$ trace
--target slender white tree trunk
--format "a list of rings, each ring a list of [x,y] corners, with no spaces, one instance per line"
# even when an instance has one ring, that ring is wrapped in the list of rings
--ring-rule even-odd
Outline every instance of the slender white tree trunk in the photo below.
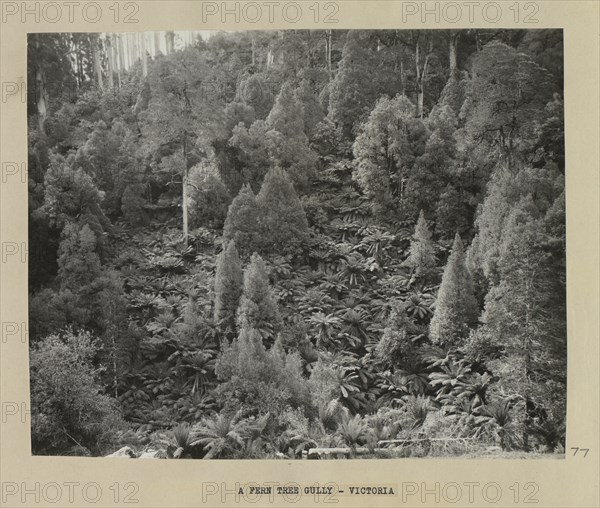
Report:
[[[326,30],[326,55],[327,69],[331,78],[333,74],[332,67],[332,54],[333,34],[333,30]]]
[[[416,72],[417,82],[417,117],[423,119],[424,113],[425,82],[426,80],[429,62],[433,49],[433,44],[430,40],[428,51],[425,57],[422,67],[421,66],[421,46],[420,41],[418,38],[416,42],[415,53]]]
[[[147,33],[143,32],[140,34],[141,42],[141,51],[142,65],[143,77],[147,77],[148,73],[147,57],[146,38],[146,34]]]
[[[126,70],[125,59],[124,49],[123,38],[121,34],[117,34],[118,49],[119,68],[122,71]]]
[[[120,88],[122,85],[122,74],[121,76],[122,68],[120,54],[120,39],[119,35],[115,33],[113,37],[113,52],[112,50],[113,58],[113,63],[117,77],[117,86]]]
[[[114,67],[113,54],[114,56],[113,49],[113,35],[107,34],[106,38],[107,50],[106,50],[108,61],[108,85],[111,90],[114,88]]]
[[[93,60],[96,77],[96,81],[98,86],[100,90],[104,89],[103,75],[99,49],[95,46],[93,53]]]
[[[184,162],[182,188],[182,204],[183,224],[183,228],[184,242],[186,247],[188,246],[189,236],[188,213],[188,195],[187,191],[188,179],[188,167],[187,144],[187,137],[184,133],[183,146],[183,154]]]
[[[160,32],[156,31],[155,33],[154,31],[154,46],[155,52],[154,56],[155,56],[161,51],[160,47]]]
[[[175,35],[173,31],[169,31],[165,33],[166,49],[166,51],[167,55],[173,52],[174,50],[174,39]]]
[[[450,35],[449,46],[449,66],[451,76],[456,71],[457,67],[458,45],[459,33],[454,33]]]
[[[37,107],[39,128],[41,132],[45,132],[44,125],[45,120],[47,115],[47,95],[45,79],[42,69],[39,66],[36,72],[37,98]]]
[[[135,63],[135,54],[134,43],[133,38],[134,40],[134,35],[128,32],[127,37],[128,44],[129,62],[129,68],[131,69]]]

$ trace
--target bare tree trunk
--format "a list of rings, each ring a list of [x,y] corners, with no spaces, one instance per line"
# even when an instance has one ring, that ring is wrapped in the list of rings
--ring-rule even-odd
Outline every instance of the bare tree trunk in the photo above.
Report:
[[[112,347],[113,349],[112,354],[113,372],[114,378],[113,382],[114,388],[114,393],[115,399],[118,399],[118,379],[117,364],[117,360],[116,343],[114,330],[111,334],[112,342]]]
[[[76,70],[78,86],[80,88],[83,84],[83,68],[81,58],[81,42],[78,38],[74,43],[76,62]]]
[[[167,55],[171,54],[174,50],[174,39],[175,35],[173,31],[168,31],[165,33],[166,47],[166,51]]]
[[[417,85],[417,117],[423,119],[424,113],[425,84],[430,57],[433,51],[433,42],[429,40],[429,47],[422,68],[420,63],[421,57],[421,48],[420,37],[418,37],[416,43],[415,54]]]
[[[134,33],[132,37],[133,41],[134,55],[134,61],[137,62],[141,59],[140,42],[139,42],[141,34],[142,33]]]
[[[126,66],[128,71],[132,68],[133,63],[132,59],[131,44],[130,35],[129,33],[125,33],[121,35],[124,39],[125,58],[126,62]]]
[[[107,310],[109,313],[105,322],[106,327],[105,338],[110,341],[110,360],[113,370],[112,375],[113,379],[112,381],[115,399],[118,399],[118,387],[119,383],[118,370],[117,332],[117,325],[119,310],[116,305],[116,301],[112,300]]]
[[[112,35],[108,34],[107,33],[106,38],[107,51],[106,51],[108,59],[108,85],[111,90],[114,88],[114,71],[113,50],[113,46]]]
[[[122,50],[123,67],[125,70],[129,70],[130,66],[129,57],[129,45],[127,37],[127,34],[120,34],[120,42]]]
[[[420,113],[420,118],[423,119],[424,111],[425,86],[425,84],[429,63],[431,52],[426,55],[426,57],[421,78],[420,89],[419,107]]]
[[[158,32],[154,32],[154,44],[155,52],[154,56],[156,56],[160,51],[160,33]]]
[[[331,78],[333,76],[332,65],[332,53],[333,35],[333,31],[330,29],[326,31],[326,55],[327,69]]]
[[[423,103],[422,91],[421,84],[423,79],[421,70],[420,61],[421,46],[420,41],[420,37],[417,37],[415,49],[416,80],[417,84],[417,117],[422,118],[423,113],[422,109]]]
[[[130,54],[131,66],[132,68],[135,64],[137,60],[136,49],[136,34],[132,33],[128,34],[128,35],[130,42]]]
[[[279,46],[279,50],[275,53],[274,54],[274,62],[276,58],[276,60],[279,66],[283,65],[286,55],[285,49],[281,49],[282,47],[285,48],[285,44],[283,44]],[[279,30],[279,36],[280,40],[284,41],[286,38],[286,31],[284,30]]]
[[[400,56],[400,66],[401,88],[401,92],[402,96],[406,96],[406,74],[404,62],[404,52],[402,49],[402,52]]]
[[[123,38],[121,34],[119,34],[118,36],[117,34],[118,48],[118,53],[119,65],[121,72],[126,70],[125,59],[124,49]]]
[[[530,378],[531,374],[531,353],[532,343],[530,336],[534,334],[534,328],[531,324],[532,318],[532,314],[531,302],[534,297],[533,294],[535,290],[532,277],[527,279],[525,294],[526,300],[525,311],[525,330],[523,347],[524,351],[524,367],[525,381],[524,379],[525,391],[524,395],[525,401],[525,414],[523,434],[523,450],[530,451],[528,436],[528,432],[532,422],[532,415],[534,405],[531,396]]]
[[[44,74],[41,66],[38,66],[36,73],[37,102],[38,122],[40,132],[45,133],[44,124],[47,114],[47,97],[46,82]]]
[[[183,156],[184,160],[182,194],[182,204],[183,226],[183,233],[185,246],[187,247],[189,243],[188,203],[188,192],[187,185],[188,187],[189,165],[187,143],[187,132],[184,131],[183,136]]]
[[[186,248],[188,245],[189,237],[188,214],[188,197],[187,193],[188,175],[188,168],[187,145],[187,137],[184,133],[183,147],[184,163],[182,198],[183,229],[184,241]]]
[[[189,238],[188,212],[188,198],[187,191],[188,171],[186,166],[184,173],[184,178],[182,198],[183,200],[182,206],[183,216],[183,226],[184,242],[186,247],[188,246]]]
[[[458,46],[458,40],[460,36],[460,32],[450,33],[449,48],[449,63],[450,75],[452,75],[456,72],[457,68]]]
[[[141,52],[142,64],[142,68],[143,78],[147,77],[148,73],[147,58],[146,39],[146,35],[145,32],[141,32],[140,36],[141,40]]]
[[[122,85],[122,78],[121,74],[122,68],[120,54],[120,39],[119,35],[115,33],[113,40],[113,52],[112,50],[113,58],[113,63],[117,76],[117,85],[120,89]]]
[[[102,67],[100,57],[100,53],[99,49],[96,44],[93,53],[93,61],[96,78],[97,85],[100,90],[104,90],[103,76],[102,71]]]

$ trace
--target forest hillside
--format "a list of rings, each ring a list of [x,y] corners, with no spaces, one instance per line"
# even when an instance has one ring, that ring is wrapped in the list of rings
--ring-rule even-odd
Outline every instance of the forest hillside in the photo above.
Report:
[[[28,78],[37,91],[29,94],[29,286],[32,446],[34,454],[102,456],[123,448],[134,458],[144,453],[171,458],[300,458],[311,450],[344,449],[343,456],[374,457],[564,453],[566,404],[565,173],[563,106],[563,51],[561,30],[440,30],[324,31],[225,32],[175,45],[170,32],[167,55],[137,48],[127,69],[114,34],[33,34],[28,41]]]

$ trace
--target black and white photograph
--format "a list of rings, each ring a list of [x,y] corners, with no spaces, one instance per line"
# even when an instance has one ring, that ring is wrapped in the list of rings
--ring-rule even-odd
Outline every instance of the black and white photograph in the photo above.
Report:
[[[28,234],[29,369],[31,451],[33,455],[172,459],[563,459],[565,455],[567,386],[566,248],[563,35],[562,29],[491,29],[281,30],[31,33],[27,36]]]

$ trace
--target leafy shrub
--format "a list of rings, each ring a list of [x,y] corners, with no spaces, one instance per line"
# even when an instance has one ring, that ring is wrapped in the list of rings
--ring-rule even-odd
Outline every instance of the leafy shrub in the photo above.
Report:
[[[93,362],[98,350],[98,346],[89,333],[67,331],[61,334],[50,335],[33,345],[30,354],[32,421],[32,446],[34,453],[43,454],[61,453],[73,447],[85,448],[94,455],[100,454],[105,451],[115,437],[116,432],[124,426],[115,400],[103,394],[99,379],[100,368],[94,366]]]

